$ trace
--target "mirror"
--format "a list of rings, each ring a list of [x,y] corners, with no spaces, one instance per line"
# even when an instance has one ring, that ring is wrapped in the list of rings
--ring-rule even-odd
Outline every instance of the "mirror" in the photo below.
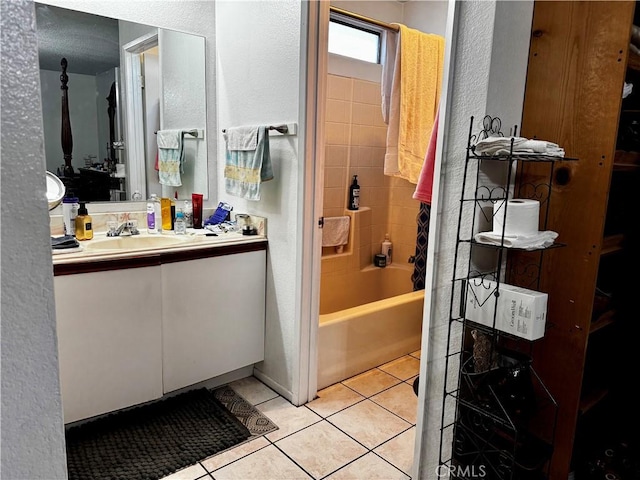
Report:
[[[67,191],[84,201],[97,202],[145,200],[154,192],[160,197],[191,198],[191,192],[201,192],[208,197],[206,118],[205,39],[199,36],[37,3],[36,8],[46,165],[46,169],[57,174],[65,184]],[[157,134],[158,130],[179,130],[178,139],[184,153],[179,173],[168,178],[163,170],[166,164],[158,154]]]

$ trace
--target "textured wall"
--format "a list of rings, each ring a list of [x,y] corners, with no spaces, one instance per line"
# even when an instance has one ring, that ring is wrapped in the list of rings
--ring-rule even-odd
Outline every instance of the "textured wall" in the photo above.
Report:
[[[64,479],[66,475],[62,412],[59,387],[52,270],[49,237],[49,222],[45,191],[45,168],[34,8],[32,1],[0,1],[2,46],[1,177],[2,204],[1,213],[2,266],[1,329],[2,443],[0,477],[7,479]]]
[[[272,125],[287,122],[299,122],[300,99],[300,34],[301,4],[296,1],[267,2],[255,1],[217,1],[216,9],[218,93],[217,97],[220,128],[244,125]],[[252,202],[225,194],[223,177],[224,161],[218,162],[218,198],[234,205],[234,212],[245,212],[267,217],[269,241],[267,284],[265,360],[259,369],[286,390],[292,389],[294,363],[298,353],[297,324],[301,321],[296,315],[300,284],[299,265],[302,205],[301,186],[303,182],[304,158],[298,151],[299,136],[271,136],[270,145],[275,178],[263,185],[261,202]],[[224,143],[218,131],[218,159],[224,159]]]

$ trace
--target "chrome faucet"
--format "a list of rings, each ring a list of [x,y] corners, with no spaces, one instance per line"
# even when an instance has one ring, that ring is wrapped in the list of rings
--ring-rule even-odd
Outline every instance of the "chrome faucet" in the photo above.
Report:
[[[115,227],[115,221],[107,233],[107,237],[128,236],[137,235],[140,233],[137,227],[137,222],[129,219],[129,214],[125,214],[123,220],[124,220],[119,226]]]
[[[137,235],[140,233],[137,227],[136,222],[130,221],[124,221],[116,230],[116,236],[128,236]]]

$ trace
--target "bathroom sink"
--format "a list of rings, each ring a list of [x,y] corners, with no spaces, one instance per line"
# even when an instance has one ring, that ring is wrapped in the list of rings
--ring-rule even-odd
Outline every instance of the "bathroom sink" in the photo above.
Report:
[[[158,248],[173,246],[187,242],[187,237],[161,236],[127,236],[123,237],[106,238],[97,240],[93,240],[84,245],[85,249],[90,251],[113,250],[132,250]]]

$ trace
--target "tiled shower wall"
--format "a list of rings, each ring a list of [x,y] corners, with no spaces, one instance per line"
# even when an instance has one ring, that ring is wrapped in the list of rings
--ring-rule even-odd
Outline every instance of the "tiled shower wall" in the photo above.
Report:
[[[353,175],[357,175],[360,188],[360,206],[371,208],[370,223],[362,222],[358,245],[353,245],[351,252],[360,256],[360,268],[370,265],[375,254],[380,252],[385,233],[389,233],[393,246],[393,262],[409,267],[408,258],[415,253],[416,219],[420,204],[411,198],[415,189],[414,185],[403,179],[385,176],[383,172],[387,127],[381,116],[381,96],[379,83],[328,74],[325,152],[324,216],[344,216],[348,200],[348,193]],[[328,274],[344,272],[343,268],[330,268]],[[338,257],[330,263],[340,262]],[[344,269],[349,261],[344,259]]]

